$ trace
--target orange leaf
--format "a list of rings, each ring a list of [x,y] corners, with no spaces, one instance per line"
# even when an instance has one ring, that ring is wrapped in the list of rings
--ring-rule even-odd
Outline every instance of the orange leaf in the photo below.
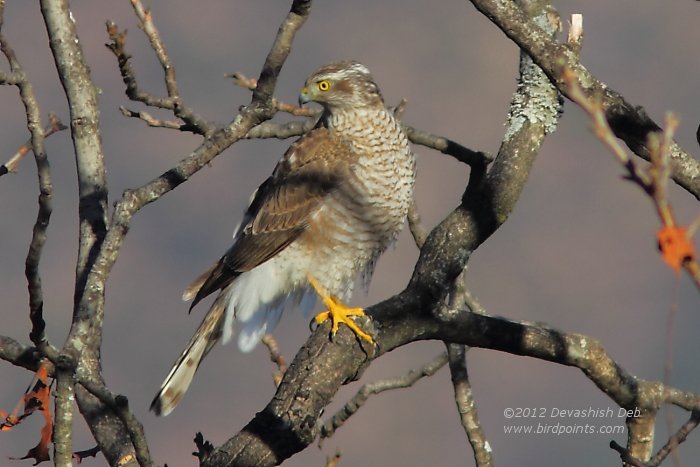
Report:
[[[8,430],[25,418],[37,410],[41,412],[44,418],[45,423],[41,430],[41,436],[37,445],[28,451],[26,455],[19,459],[26,459],[31,458],[35,460],[35,465],[50,460],[49,451],[49,446],[52,442],[53,428],[53,422],[50,410],[50,387],[48,383],[48,373],[46,365],[42,364],[37,371],[36,376],[37,380],[32,389],[27,391],[20,402],[24,402],[24,413],[18,417],[19,405],[11,415],[5,417],[5,421],[0,427],[1,430]]]
[[[689,260],[695,259],[695,250],[693,245],[687,235],[687,227],[673,227],[663,226],[657,233],[658,244],[664,261],[674,272],[679,273],[685,262]]]

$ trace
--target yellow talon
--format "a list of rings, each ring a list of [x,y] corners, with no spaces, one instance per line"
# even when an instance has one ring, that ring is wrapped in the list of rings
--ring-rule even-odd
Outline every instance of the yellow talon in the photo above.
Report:
[[[326,294],[321,286],[313,276],[308,275],[308,281],[322,300],[324,304],[328,309],[318,314],[314,317],[314,322],[319,325],[331,318],[332,322],[331,333],[333,336],[338,330],[341,322],[345,324],[360,338],[370,343],[374,343],[373,338],[367,333],[362,330],[350,317],[353,316],[365,316],[363,308],[350,308],[343,304],[337,297]]]

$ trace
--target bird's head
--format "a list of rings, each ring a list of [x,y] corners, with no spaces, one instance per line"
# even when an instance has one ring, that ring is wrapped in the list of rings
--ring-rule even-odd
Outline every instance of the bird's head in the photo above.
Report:
[[[343,61],[329,64],[320,68],[310,75],[300,93],[299,100],[300,105],[310,102],[320,103],[327,111],[354,109],[365,107],[384,107],[382,96],[367,67],[355,61]]]

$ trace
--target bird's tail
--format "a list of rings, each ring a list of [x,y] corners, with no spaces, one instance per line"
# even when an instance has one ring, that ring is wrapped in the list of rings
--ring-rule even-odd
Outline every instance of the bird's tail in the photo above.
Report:
[[[226,306],[226,291],[222,290],[219,294],[180,356],[163,382],[159,391],[151,404],[150,408],[157,416],[166,416],[174,409],[184,395],[192,381],[195,373],[201,362],[221,336]]]

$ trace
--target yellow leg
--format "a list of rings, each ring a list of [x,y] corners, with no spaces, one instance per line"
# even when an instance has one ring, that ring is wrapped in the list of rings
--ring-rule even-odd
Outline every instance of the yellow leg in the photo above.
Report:
[[[363,308],[350,308],[343,304],[337,297],[327,294],[315,278],[309,274],[307,277],[309,282],[328,309],[316,315],[314,319],[316,324],[320,324],[331,318],[332,324],[331,332],[333,336],[338,330],[341,322],[345,324],[360,338],[365,340],[370,343],[374,342],[372,337],[361,329],[350,317],[353,316],[365,316]]]

